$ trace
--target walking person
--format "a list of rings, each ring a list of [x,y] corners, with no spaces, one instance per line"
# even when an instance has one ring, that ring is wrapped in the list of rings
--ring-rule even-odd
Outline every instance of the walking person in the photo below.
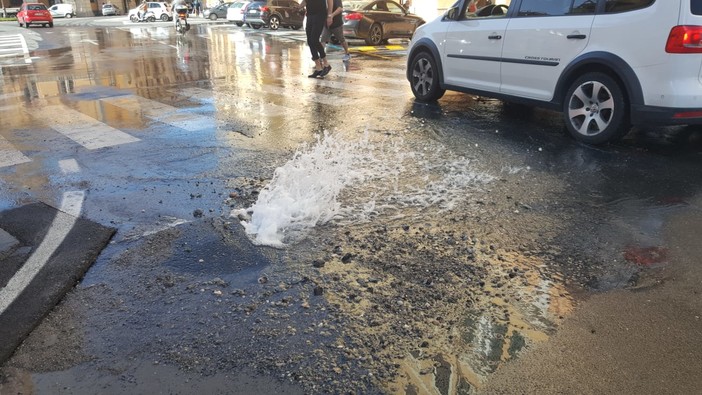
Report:
[[[314,72],[307,77],[312,78],[322,78],[330,72],[331,67],[327,61],[324,46],[320,41],[320,37],[324,27],[331,24],[333,18],[331,14],[328,10],[332,10],[333,0],[303,0],[300,6],[305,8],[307,13],[306,31],[307,43],[310,49],[315,66]]]
[[[330,25],[324,27],[321,40],[325,45],[325,49],[326,51],[326,46],[330,41],[332,33],[342,46],[345,53],[342,59],[345,63],[350,60],[349,46],[344,37],[343,30],[343,22],[342,15],[343,9],[342,0],[333,0],[333,6],[331,14],[332,16],[332,21]]]

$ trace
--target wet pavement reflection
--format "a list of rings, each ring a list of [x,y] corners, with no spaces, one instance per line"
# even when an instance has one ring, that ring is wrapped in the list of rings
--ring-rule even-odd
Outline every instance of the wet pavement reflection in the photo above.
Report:
[[[57,27],[21,64],[0,65],[0,210],[38,201],[58,206],[62,191],[87,190],[83,216],[119,231],[82,283],[6,365],[51,394],[47,380],[67,386],[114,385],[99,377],[106,366],[115,365],[115,376],[132,374],[146,380],[143,365],[152,362],[177,381],[173,366],[191,372],[215,378],[212,388],[226,387],[219,376],[243,367],[301,388],[306,393],[478,393],[495,371],[536,344],[547,342],[583,300],[595,293],[655,286],[671,260],[663,233],[669,217],[698,209],[702,128],[636,128],[623,141],[603,147],[586,146],[570,140],[557,113],[451,92],[436,104],[414,103],[405,76],[403,50],[379,53],[355,51],[351,62],[342,62],[339,49],[329,51],[333,70],[324,80],[306,78],[312,66],[302,31],[263,32],[221,23],[196,25],[186,36],[176,36],[170,26]],[[64,320],[82,330],[48,347],[39,347]],[[80,350],[75,357],[58,357],[68,346]],[[111,389],[148,389],[137,382]],[[139,359],[139,372],[130,371],[130,359]],[[62,362],[49,368],[40,359]]]

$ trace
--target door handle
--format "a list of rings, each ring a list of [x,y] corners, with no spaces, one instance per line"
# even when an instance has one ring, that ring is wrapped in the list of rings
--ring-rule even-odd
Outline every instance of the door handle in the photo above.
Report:
[[[585,39],[586,37],[586,35],[584,34],[570,34],[572,35],[567,35],[567,39]]]
[[[502,38],[502,36],[500,35],[490,35],[489,34],[488,39],[493,40],[498,40]]]

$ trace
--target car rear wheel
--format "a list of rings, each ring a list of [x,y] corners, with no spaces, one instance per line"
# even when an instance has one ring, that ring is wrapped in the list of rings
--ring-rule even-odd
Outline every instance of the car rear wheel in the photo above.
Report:
[[[160,16],[161,21],[166,22],[170,19],[169,18],[168,14],[165,14],[165,13]]]
[[[606,74],[593,71],[582,76],[572,83],[566,94],[563,107],[564,120],[569,133],[578,140],[591,144],[599,144],[618,139],[624,136],[630,128],[626,99],[620,86],[615,80]]]
[[[383,40],[383,34],[382,27],[376,23],[371,26],[369,30],[368,38],[365,40],[368,45],[374,45],[372,46],[379,45]]]
[[[434,58],[429,52],[420,52],[414,56],[410,65],[410,83],[413,94],[419,101],[428,102],[436,101],[444,95],[445,89],[441,88],[439,81],[438,67]]]
[[[243,26],[243,23],[241,22],[236,22],[236,26],[239,27]]]
[[[72,18],[73,15],[71,13],[67,13],[65,16],[65,18]]]
[[[217,14],[213,13],[212,12],[209,16],[209,19],[213,21],[216,21],[218,17]]]
[[[297,30],[301,29],[302,26],[300,25],[293,25],[289,27],[293,30]]]
[[[269,24],[269,28],[272,30],[278,30],[280,26],[280,19],[278,16],[274,15],[270,17]]]

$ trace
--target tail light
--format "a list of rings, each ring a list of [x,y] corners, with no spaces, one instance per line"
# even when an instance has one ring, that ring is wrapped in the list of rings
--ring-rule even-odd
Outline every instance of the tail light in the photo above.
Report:
[[[346,21],[355,21],[363,19],[363,15],[361,13],[355,12],[353,13],[351,13],[344,15],[343,19]]]
[[[680,26],[676,26],[672,28],[667,41],[665,49],[667,53],[702,53],[702,26],[696,26],[682,25]]]
[[[269,7],[267,6],[262,6],[264,7],[260,7],[262,8],[260,9],[262,13],[265,13],[269,11]]]

